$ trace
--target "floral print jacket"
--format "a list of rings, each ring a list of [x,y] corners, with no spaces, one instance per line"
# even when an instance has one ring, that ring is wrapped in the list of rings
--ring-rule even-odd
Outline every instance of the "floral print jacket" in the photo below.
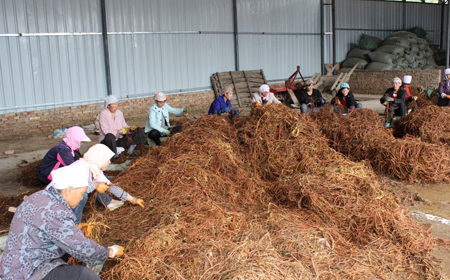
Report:
[[[25,200],[17,209],[11,224],[6,246],[0,265],[0,276],[1,280],[24,279],[42,279],[55,267],[66,264],[60,257],[67,253],[91,266],[102,264],[107,260],[109,251],[107,247],[100,246],[92,240],[85,237],[75,224],[75,215],[58,190],[52,187],[35,193]]]

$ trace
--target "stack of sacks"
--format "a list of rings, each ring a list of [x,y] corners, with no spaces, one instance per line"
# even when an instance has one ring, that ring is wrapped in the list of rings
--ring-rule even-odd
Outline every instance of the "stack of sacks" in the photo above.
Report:
[[[356,64],[355,59],[355,53],[362,54],[362,47],[370,46],[366,41],[370,39],[378,47],[369,49],[364,49],[364,56],[359,56],[360,62],[358,69],[379,70],[399,70],[422,69],[435,69],[437,65],[434,60],[433,55],[433,50],[430,48],[429,43],[426,39],[420,38],[414,33],[406,31],[399,31],[392,34],[382,41],[374,37],[368,38],[368,36],[363,34],[362,38],[359,45],[348,53],[347,58],[343,63],[343,68],[351,68]],[[361,44],[364,38],[365,43]],[[362,65],[365,67],[360,67]]]

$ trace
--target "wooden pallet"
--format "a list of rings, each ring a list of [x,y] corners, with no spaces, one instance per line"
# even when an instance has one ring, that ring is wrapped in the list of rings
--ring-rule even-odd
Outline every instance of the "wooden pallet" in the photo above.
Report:
[[[240,71],[216,72],[211,77],[211,83],[215,93],[216,97],[220,96],[222,88],[229,86],[234,89],[234,95],[232,100],[232,104],[241,107],[251,103],[253,93],[258,91],[260,86],[267,83],[263,70],[259,69],[260,70]]]

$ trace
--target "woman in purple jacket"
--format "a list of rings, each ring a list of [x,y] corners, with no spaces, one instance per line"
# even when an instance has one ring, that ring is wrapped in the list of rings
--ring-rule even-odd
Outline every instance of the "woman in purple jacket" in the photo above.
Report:
[[[450,68],[444,70],[444,80],[440,83],[439,88],[439,93],[438,106],[444,107],[445,106],[450,106]]]
[[[47,185],[52,181],[51,172],[52,171],[61,167],[70,165],[76,160],[78,160],[81,156],[78,150],[81,146],[83,142],[91,142],[90,138],[87,136],[82,128],[78,126],[73,126],[68,129],[65,137],[62,142],[50,149],[46,154],[43,159],[38,168],[38,176],[41,182],[46,185]]]
[[[11,224],[6,246],[0,265],[0,278],[4,280],[27,279],[52,280],[56,279],[73,280],[82,280],[100,279],[94,272],[85,266],[77,265],[69,265],[63,260],[68,254],[87,264],[88,266],[97,268],[103,264],[107,259],[121,256],[124,248],[117,245],[105,247],[98,244],[92,240],[85,237],[82,232],[75,224],[75,215],[71,209],[76,207],[87,190],[89,174],[86,169],[78,166],[71,165],[52,171],[53,184],[46,189],[33,194],[24,201],[17,209]]]

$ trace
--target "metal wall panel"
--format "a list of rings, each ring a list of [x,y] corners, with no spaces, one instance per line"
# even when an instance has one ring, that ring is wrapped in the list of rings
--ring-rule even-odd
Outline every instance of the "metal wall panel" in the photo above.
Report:
[[[321,55],[320,51],[321,41],[321,28],[320,1],[294,0],[273,1],[269,0],[237,0],[239,40],[239,70],[263,69],[268,81],[278,81],[287,79],[296,69],[297,64],[301,66],[301,72],[304,77],[312,76],[316,72],[321,72]]]
[[[235,70],[234,55],[233,16],[232,1],[214,0],[187,1],[183,0],[160,0],[154,1],[140,0],[122,1],[107,1],[107,17],[113,94],[123,98],[127,97],[150,96],[156,91],[164,91],[168,93],[192,91],[211,88],[210,77],[215,72]]]
[[[16,112],[49,108],[87,103],[102,99],[106,94],[106,89],[101,28],[100,11],[97,0],[64,1],[42,0],[0,0],[0,21],[6,24],[0,24],[0,113]]]

